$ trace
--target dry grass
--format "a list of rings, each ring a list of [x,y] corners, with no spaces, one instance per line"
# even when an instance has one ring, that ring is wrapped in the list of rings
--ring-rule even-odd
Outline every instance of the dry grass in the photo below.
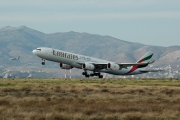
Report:
[[[72,120],[130,120],[149,120],[153,119],[160,120],[180,119],[180,80],[156,80],[148,79],[142,80],[134,79],[136,80],[120,79],[71,79],[73,80],[64,79],[0,79],[0,119],[3,120]]]

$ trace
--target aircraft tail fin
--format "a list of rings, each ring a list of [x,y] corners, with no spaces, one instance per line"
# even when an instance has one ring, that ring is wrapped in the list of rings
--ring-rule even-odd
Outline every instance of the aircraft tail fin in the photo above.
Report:
[[[154,62],[156,60],[151,60],[152,57],[154,53],[150,51],[148,52],[139,59],[136,63],[142,63],[146,62],[150,64]]]
[[[131,73],[137,69],[138,68],[143,68],[147,66],[149,65],[147,64],[151,64],[155,61],[150,59],[152,58],[153,55],[153,52],[148,52],[140,58],[136,63],[141,64],[143,65],[136,65],[132,66],[131,70],[127,73],[127,74]],[[144,73],[147,72],[147,71],[143,71]],[[150,71],[148,71],[148,72],[149,72]]]
[[[21,58],[20,57],[19,55],[17,59]]]

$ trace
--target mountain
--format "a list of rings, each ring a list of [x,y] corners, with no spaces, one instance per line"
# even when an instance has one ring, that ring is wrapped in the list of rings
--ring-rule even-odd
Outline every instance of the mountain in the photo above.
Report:
[[[85,55],[100,58],[117,62],[133,62],[140,58],[144,54],[148,51],[154,51],[154,57],[153,57],[156,61],[154,64],[155,67],[165,67],[169,65],[175,67],[180,64],[180,46],[172,46],[168,47],[154,46],[145,45],[143,44],[130,42],[114,38],[110,36],[103,36],[94,34],[84,33],[73,32],[73,31],[62,33],[59,32],[50,34],[46,34],[36,30],[29,28],[25,26],[15,27],[7,26],[0,29],[0,61],[1,69],[19,71],[25,71],[29,70],[32,71],[39,70],[43,70],[49,73],[59,74],[59,65],[55,63],[48,62],[46,66],[41,66],[41,60],[33,54],[32,55],[32,50],[38,47],[43,46],[55,48]],[[21,56],[20,60],[16,61],[9,61],[9,58],[14,57],[18,57],[16,56]]]

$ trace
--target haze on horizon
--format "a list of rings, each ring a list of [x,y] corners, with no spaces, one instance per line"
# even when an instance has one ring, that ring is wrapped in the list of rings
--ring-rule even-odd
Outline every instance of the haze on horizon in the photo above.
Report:
[[[2,0],[0,3],[0,27],[8,26],[17,27],[24,25],[28,27],[45,33],[66,32],[70,31],[81,32],[85,32],[94,34],[107,35],[123,40],[132,42],[136,42],[148,45],[167,46],[171,46],[176,45],[180,46],[180,33],[179,35],[180,27],[180,0],[115,0],[110,1],[108,0],[43,0],[37,0],[39,1],[31,0],[18,0],[14,1],[6,0]]]

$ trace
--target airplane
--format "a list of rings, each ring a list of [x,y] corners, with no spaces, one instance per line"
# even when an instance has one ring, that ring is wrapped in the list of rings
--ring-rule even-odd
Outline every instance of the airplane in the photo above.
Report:
[[[20,56],[17,58],[11,58],[8,60],[17,60],[21,57]]]
[[[32,51],[33,53],[42,59],[42,65],[45,65],[45,60],[56,62],[60,64],[60,68],[65,69],[79,68],[84,70],[85,71],[81,73],[86,77],[90,77],[97,76],[100,78],[103,78],[103,75],[101,75],[101,71],[103,73],[107,73],[117,75],[132,75],[145,73],[152,72],[157,72],[162,70],[150,70],[142,69],[145,67],[154,62],[156,60],[151,60],[152,56],[153,56],[153,52],[148,52],[143,56],[135,63],[118,63],[100,59],[95,58],[78,54],[73,53],[56,49],[52,48],[44,47],[40,47]],[[87,71],[92,71],[91,75],[87,73]]]

